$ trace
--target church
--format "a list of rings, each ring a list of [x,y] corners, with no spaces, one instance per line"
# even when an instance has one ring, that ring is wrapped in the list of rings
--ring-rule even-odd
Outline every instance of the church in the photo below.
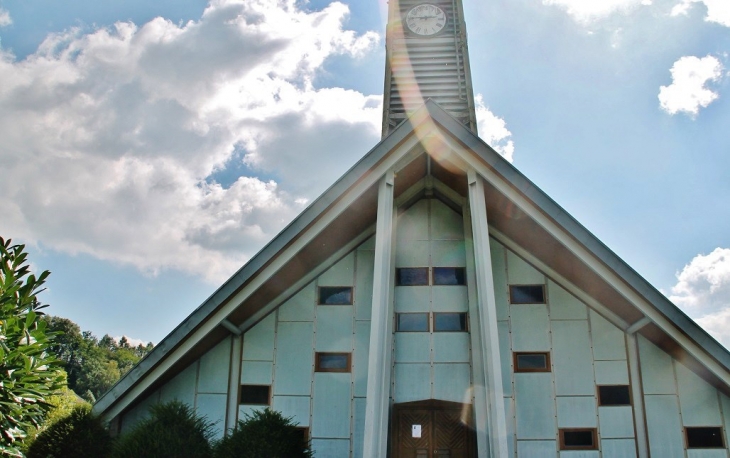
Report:
[[[502,157],[478,137],[462,0],[389,0],[382,140],[165,338],[157,347],[96,403],[93,409],[121,435],[147,414],[148,406],[177,398],[214,422],[220,437],[252,410],[271,407],[297,422],[318,458],[560,457],[603,458],[727,458],[730,439],[730,353]]]

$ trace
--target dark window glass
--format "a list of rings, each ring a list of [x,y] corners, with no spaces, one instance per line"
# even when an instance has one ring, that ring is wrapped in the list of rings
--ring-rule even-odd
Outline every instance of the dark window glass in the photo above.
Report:
[[[240,392],[240,404],[251,405],[269,405],[270,399],[270,385],[241,385]]]
[[[396,268],[396,286],[411,286],[428,285],[428,267],[419,267],[417,268]]]
[[[510,291],[510,302],[513,304],[534,304],[545,303],[545,296],[544,285],[510,285],[509,289]]]
[[[550,368],[549,357],[549,353],[515,353],[514,361],[515,365],[515,372],[549,372]]]
[[[466,281],[465,268],[461,267],[433,267],[433,285],[465,285]]]
[[[434,331],[439,332],[452,332],[467,331],[467,313],[434,313]]]
[[[316,353],[316,371],[321,372],[350,372],[350,353]]]
[[[397,331],[404,332],[429,332],[429,313],[397,313]]]
[[[725,448],[721,427],[687,427],[685,430],[686,434],[687,446],[689,448]]]
[[[629,386],[627,385],[618,385],[614,386],[598,386],[599,401],[599,405],[604,406],[614,406],[629,405],[631,404]]]
[[[348,305],[353,304],[353,287],[319,287],[319,304],[324,305]]]
[[[596,438],[596,433],[595,429],[560,429],[560,437],[561,449],[565,450],[568,449],[597,449]]]

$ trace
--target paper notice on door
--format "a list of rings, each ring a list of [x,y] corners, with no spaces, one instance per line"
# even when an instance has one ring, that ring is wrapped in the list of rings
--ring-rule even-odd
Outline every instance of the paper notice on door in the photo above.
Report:
[[[412,437],[415,438],[421,438],[421,433],[422,435],[421,429],[421,425],[412,425]]]

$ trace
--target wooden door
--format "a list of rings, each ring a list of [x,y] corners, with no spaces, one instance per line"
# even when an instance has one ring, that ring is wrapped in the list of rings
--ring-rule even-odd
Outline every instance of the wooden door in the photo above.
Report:
[[[471,458],[473,454],[473,435],[468,427],[462,420],[464,416],[464,405],[437,401],[432,401],[401,404],[394,406],[394,413],[392,445],[392,458]],[[415,433],[414,427],[418,428]]]

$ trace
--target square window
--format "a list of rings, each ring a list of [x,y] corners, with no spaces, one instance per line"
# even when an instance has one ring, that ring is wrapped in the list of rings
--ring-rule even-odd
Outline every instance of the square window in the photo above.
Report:
[[[466,283],[465,267],[433,267],[433,285],[465,285]]]
[[[510,301],[511,304],[542,304],[546,303],[545,298],[545,292],[544,285],[540,284],[540,285],[509,285]]]
[[[428,267],[419,267],[415,268],[396,268],[396,286],[413,286],[428,285]]]
[[[350,353],[321,353],[317,352],[315,356],[315,372],[350,372]]]
[[[319,287],[319,291],[318,304],[323,305],[349,305],[353,304],[353,287]]]
[[[687,448],[725,448],[723,436],[722,427],[686,427],[685,432]]]
[[[596,428],[579,428],[574,429],[559,429],[560,449],[563,450],[598,450]]]
[[[514,372],[550,372],[550,358],[548,352],[516,352],[514,355]]]
[[[270,385],[241,385],[240,390],[240,399],[239,403],[245,405],[270,405]]]
[[[401,332],[429,332],[429,313],[397,313],[396,331]]]
[[[463,332],[467,331],[467,313],[434,313],[434,332]]]
[[[606,385],[604,386],[598,386],[598,400],[599,406],[622,406],[631,405],[631,400],[629,386],[627,385]]]

